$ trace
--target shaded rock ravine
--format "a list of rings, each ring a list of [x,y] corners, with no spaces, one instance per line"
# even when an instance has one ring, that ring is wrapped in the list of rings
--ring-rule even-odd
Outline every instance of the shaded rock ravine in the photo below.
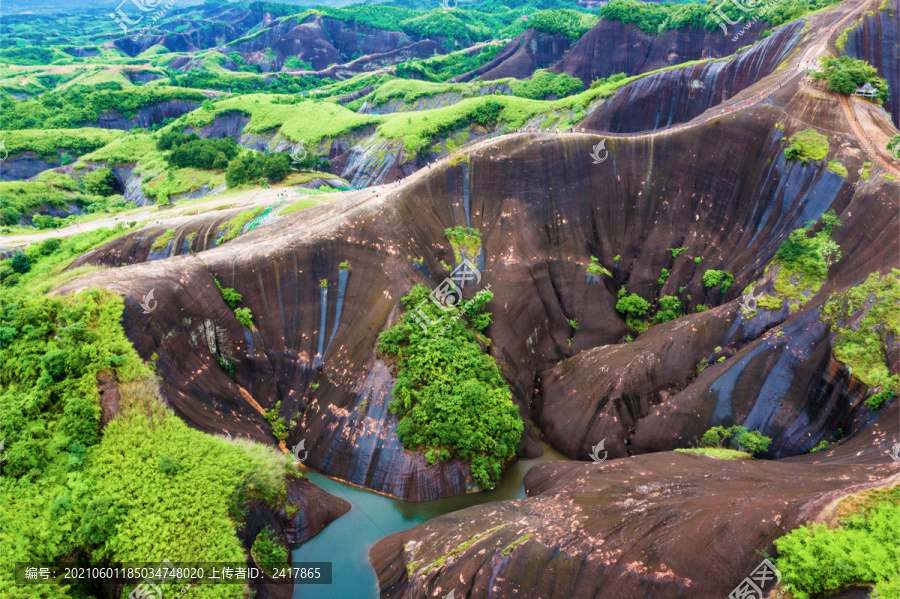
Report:
[[[378,575],[382,599],[455,596],[477,598],[540,597],[544,599],[722,599],[761,563],[763,554],[775,554],[774,540],[808,520],[821,521],[829,505],[847,494],[900,482],[900,474],[886,451],[896,437],[896,422],[900,412],[895,401],[882,423],[822,457],[805,456],[777,461],[719,460],[703,456],[667,452],[612,460],[597,464],[577,462],[539,464],[530,470],[524,481],[528,498],[477,506],[435,518],[412,529],[383,538],[370,550],[370,559]]]
[[[662,136],[610,139],[608,161],[595,165],[589,156],[598,136],[513,134],[472,147],[464,178],[462,165],[448,166],[446,161],[409,177],[401,187],[361,200],[349,199],[299,212],[220,245],[194,245],[195,253],[91,273],[61,286],[64,293],[90,285],[103,285],[126,295],[125,330],[145,360],[156,354],[163,395],[182,418],[201,430],[236,434],[274,443],[270,427],[254,404],[269,410],[280,401],[280,414],[292,425],[287,446],[305,439],[309,466],[337,478],[403,498],[421,500],[465,492],[469,487],[467,464],[453,461],[427,466],[419,453],[401,450],[396,441],[396,417],[383,409],[393,383],[376,356],[377,335],[399,318],[399,300],[416,282],[432,287],[448,276],[440,261],[455,262],[444,229],[470,222],[483,233],[484,283],[491,282],[493,352],[524,418],[530,424],[535,376],[586,350],[616,343],[632,332],[614,308],[621,285],[647,299],[677,294],[691,313],[700,302],[712,307],[733,301],[747,284],[758,279],[788,232],[834,208],[845,224],[833,234],[843,254],[820,293],[802,309],[784,316],[782,339],[759,337],[779,319],[738,323],[733,306],[668,326],[698,328],[698,335],[679,341],[697,355],[714,342],[740,353],[691,380],[678,366],[628,384],[639,425],[632,443],[635,452],[669,449],[656,444],[688,443],[698,427],[689,414],[729,413],[737,423],[772,403],[768,390],[744,394],[744,377],[757,377],[756,386],[777,375],[779,402],[765,425],[784,432],[777,445],[779,455],[793,455],[854,415],[862,388],[829,362],[828,334],[814,312],[824,295],[860,283],[869,273],[890,268],[897,253],[897,185],[874,172],[867,182],[855,185],[827,170],[824,162],[785,162],[783,137],[814,124],[823,127],[851,173],[861,168],[863,156],[841,123],[798,90],[791,106],[797,121],[766,105]],[[588,420],[597,412],[595,399],[586,393],[587,372],[582,379],[560,380],[556,388],[585,394],[575,413],[546,420],[550,394],[535,402],[536,414],[561,431],[567,418]],[[77,263],[122,264],[109,260],[142,252],[150,241],[140,232],[116,240]],[[243,329],[215,287],[213,277],[242,294],[253,315],[254,330]],[[705,288],[701,279],[706,269],[726,269],[737,277],[727,294]],[[669,335],[664,327],[628,351],[663,351]],[[595,255],[614,275],[586,284],[585,268]],[[538,455],[539,432],[527,423],[521,454]],[[337,293],[340,262],[353,265],[343,296]],[[596,363],[621,351],[601,350],[577,359]],[[158,308],[146,315],[139,303],[153,289]],[[320,337],[333,337],[324,356],[317,356]],[[662,288],[657,281],[663,267],[672,273]],[[667,248],[689,248],[676,260]],[[233,378],[219,366],[234,360]],[[580,323],[570,345],[570,319]],[[204,227],[215,227],[215,216],[201,218]],[[330,293],[320,293],[320,279],[328,280]],[[670,402],[676,416],[670,417],[660,410]],[[550,441],[570,453],[564,442],[552,435]]]

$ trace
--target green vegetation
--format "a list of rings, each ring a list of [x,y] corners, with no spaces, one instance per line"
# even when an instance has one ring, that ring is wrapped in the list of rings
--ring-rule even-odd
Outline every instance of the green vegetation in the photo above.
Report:
[[[120,210],[132,206],[120,196],[105,197],[100,195],[93,194],[87,190],[84,181],[80,183],[70,176],[57,174],[56,172],[43,173],[37,181],[8,181],[0,182],[0,226],[18,225],[22,220],[32,215],[36,226],[41,225],[40,228],[54,228],[66,222],[61,219],[51,219],[48,215],[42,223],[34,213],[51,207],[67,211],[71,210],[70,206],[76,206],[90,213]],[[92,189],[108,190],[109,189],[92,185]],[[94,177],[100,178],[102,174]]]
[[[828,138],[813,129],[809,129],[796,133],[790,140],[790,146],[785,149],[785,156],[787,160],[800,160],[805,164],[809,160],[817,161],[823,159],[827,156],[829,149],[829,145]]]
[[[440,557],[431,564],[424,568],[420,574],[423,577],[434,568],[439,568],[450,558],[463,552],[474,544],[506,526],[508,524],[501,524],[476,535],[471,539],[459,545],[447,554]]]
[[[647,314],[650,308],[650,303],[634,293],[626,296],[624,287],[620,292],[616,307],[617,311],[624,316],[629,327],[633,328],[639,331],[646,329],[646,323],[641,321]]]
[[[158,237],[156,239],[152,245],[151,248],[152,251],[158,251],[163,249],[167,246],[174,240],[175,236],[175,229],[170,229]]]
[[[887,335],[898,336],[900,327],[900,270],[895,269],[883,276],[873,273],[862,283],[844,292],[831,295],[821,309],[822,318],[837,334],[831,347],[836,359],[850,366],[854,375],[876,391],[867,401],[867,405],[874,410],[896,397],[900,391],[900,380],[897,375],[891,376],[884,339]],[[859,319],[860,310],[866,310],[865,314]]]
[[[811,234],[811,230],[816,223],[811,221],[802,228],[792,231],[789,236],[780,246],[773,261],[766,270],[775,267],[779,269],[774,286],[775,296],[772,300],[767,299],[760,305],[764,308],[773,310],[782,308],[784,298],[788,300],[791,306],[801,306],[811,297],[817,293],[826,279],[830,266],[841,259],[840,247],[829,238],[834,229],[843,225],[832,209],[825,213],[818,222],[822,224],[821,230],[815,234]]]
[[[463,260],[463,252],[467,258],[474,259],[481,250],[481,239],[482,235],[480,231],[476,229],[458,226],[453,228],[449,228],[445,230],[445,234],[450,242],[455,254],[456,263],[461,264]]]
[[[669,270],[664,268],[662,268],[658,282],[659,285],[664,285],[670,274]]]
[[[720,459],[730,460],[741,459],[752,459],[752,455],[744,451],[720,447],[700,447],[696,448],[680,448],[673,450],[677,452],[703,455]]]
[[[81,128],[79,129],[44,129],[0,131],[0,139],[5,140],[5,150],[13,157],[24,152],[32,152],[44,157],[56,158],[63,151],[69,152],[80,155],[97,149],[124,135],[123,131],[93,128]]]
[[[659,306],[654,319],[659,323],[670,321],[682,316],[682,306],[680,300],[676,297],[667,295],[660,298],[659,301]]]
[[[279,442],[283,442],[286,440],[288,433],[287,424],[285,419],[279,415],[281,406],[281,402],[279,399],[271,410],[265,410],[264,417],[268,423],[269,422],[272,428],[273,435]]]
[[[247,329],[253,329],[254,326],[252,318],[252,313],[250,309],[245,307],[234,309],[235,317],[242,326]]]
[[[172,100],[187,100],[199,103],[207,98],[200,91],[186,89],[156,86],[127,87],[115,80],[93,85],[73,84],[43,95],[38,99],[27,99],[4,103],[4,109],[0,117],[0,130],[40,129],[70,129],[78,126],[97,122],[100,115],[114,110],[126,118],[132,118],[144,107]]]
[[[523,535],[511,543],[502,551],[502,555],[505,557],[509,556],[517,546],[529,540],[533,535],[529,533]]]
[[[238,236],[242,231],[245,225],[258,216],[266,207],[260,207],[255,209],[240,212],[229,220],[219,226],[218,231],[221,236],[217,240],[217,245],[223,244]]]
[[[670,251],[673,259],[677,259],[677,258],[680,254],[688,249],[688,248],[684,247],[680,247],[678,248],[668,248],[668,251]]]
[[[848,172],[846,168],[842,163],[835,159],[836,160],[830,160],[827,164],[827,170],[835,173],[839,175],[843,178],[847,178]]]
[[[556,74],[546,70],[537,70],[530,79],[522,80],[511,79],[508,84],[514,95],[525,98],[536,99],[545,99],[551,96],[561,98],[584,90],[584,84],[580,79],[564,74]]]
[[[429,463],[456,455],[471,461],[473,480],[483,488],[489,488],[499,480],[505,463],[515,456],[523,429],[523,425],[508,388],[493,358],[484,352],[479,342],[483,338],[467,327],[461,315],[466,315],[476,330],[483,331],[490,323],[490,316],[483,308],[492,298],[490,291],[482,290],[463,306],[445,312],[428,300],[429,290],[418,283],[402,301],[405,310],[398,323],[380,334],[378,352],[397,367],[397,378],[390,409],[399,415],[398,435],[407,449],[424,450]],[[426,314],[427,321],[418,320],[417,308]]]
[[[587,268],[587,273],[595,276],[600,277],[601,275],[612,276],[611,272],[600,264],[598,259],[591,255],[591,262]]]
[[[8,452],[0,482],[4,499],[2,510],[5,533],[17,542],[4,542],[0,591],[5,596],[44,596],[38,587],[16,585],[12,570],[16,562],[56,560],[79,553],[97,561],[146,562],[159,559],[160,552],[177,561],[244,561],[245,554],[234,532],[247,501],[255,498],[276,506],[286,501],[285,477],[289,475],[290,460],[251,442],[231,442],[195,431],[164,407],[151,375],[127,339],[121,325],[124,302],[109,290],[90,289],[68,297],[45,295],[23,280],[15,287],[3,281],[3,325],[0,329],[0,432]],[[107,377],[117,382],[121,413],[100,433],[100,400],[98,378]],[[85,238],[47,245],[48,252],[25,277],[40,276],[51,261],[57,266]],[[243,595],[242,588],[222,586],[214,596],[235,599]]]
[[[291,204],[279,212],[279,215],[283,216],[304,210],[311,207],[318,205],[318,201],[309,199],[310,200],[300,200]]]
[[[791,595],[796,599],[808,599],[831,594],[849,586],[874,586],[875,594],[880,598],[898,597],[900,589],[900,485],[887,488],[872,489],[844,499],[838,506],[837,527],[830,527],[824,523],[807,523],[775,541],[779,554],[776,565],[782,574],[783,582],[789,584]]]
[[[275,534],[269,526],[265,526],[258,534],[251,548],[251,554],[255,562],[271,574],[277,569],[285,567],[289,562],[288,550],[280,543]]]
[[[233,288],[223,288],[218,280],[214,279],[215,283],[221,294],[223,299],[230,308],[235,309],[238,303],[242,302],[242,295]]]
[[[85,190],[92,195],[103,196],[108,196],[112,194],[116,183],[116,179],[110,167],[101,167],[91,171],[83,176],[81,182]]]
[[[848,56],[842,56],[835,58],[825,58],[822,63],[822,70],[813,73],[813,80],[825,80],[827,89],[847,95],[852,95],[859,88],[869,83],[877,90],[877,94],[872,100],[879,105],[888,100],[889,92],[887,81],[879,76],[875,67],[865,61],[852,58]]]
[[[734,275],[727,271],[710,269],[705,271],[702,279],[705,288],[711,289],[719,285],[723,296],[725,295],[734,281]]]
[[[768,451],[772,440],[757,431],[750,431],[742,426],[725,427],[717,426],[708,430],[701,438],[701,446],[706,447],[722,448],[730,439],[731,448],[739,451],[746,452],[751,455]]]
[[[503,44],[494,43],[483,47],[479,53],[460,51],[425,59],[411,59],[394,67],[397,76],[412,80],[420,78],[426,81],[435,82],[444,82],[462,74],[478,68],[494,59],[499,51],[503,48]]]
[[[713,0],[707,3],[660,3],[640,2],[636,0],[612,0],[600,9],[599,17],[626,23],[633,23],[646,33],[655,34],[668,30],[691,27],[702,28],[713,31],[720,27],[720,21],[713,15],[719,9],[729,17],[732,22],[742,22],[751,21],[757,18],[774,26],[778,26],[820,9],[838,3],[839,0],[786,0],[773,5],[760,3],[753,6],[737,5],[726,0],[717,1]]]

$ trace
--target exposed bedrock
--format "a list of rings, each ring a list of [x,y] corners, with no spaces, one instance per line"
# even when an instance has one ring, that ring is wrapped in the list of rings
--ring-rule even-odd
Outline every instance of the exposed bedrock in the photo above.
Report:
[[[52,168],[57,167],[61,164],[61,154],[52,157],[38,154],[34,152],[24,152],[0,162],[0,180],[5,181],[12,181],[28,179],[37,175],[45,170]]]
[[[578,126],[589,130],[627,133],[657,129],[691,120],[711,107],[722,103],[774,71],[793,50],[802,37],[803,21],[799,20],[782,27],[761,43],[727,61],[708,62],[688,67],[664,71],[644,77],[620,88],[613,97],[599,104]]]
[[[412,58],[429,58],[437,54],[443,54],[447,52],[439,42],[431,39],[427,39],[403,44],[399,47],[385,52],[377,52],[364,55],[354,60],[339,64],[332,64],[321,70],[315,71],[286,71],[298,75],[312,75],[317,77],[343,80],[351,78],[359,74],[389,67],[400,63]]]
[[[886,10],[871,11],[863,15],[861,23],[850,32],[845,47],[846,54],[854,58],[865,60],[876,67],[880,76],[886,79],[889,85],[890,96],[884,107],[891,115],[894,125],[900,129],[900,55],[900,23],[897,18],[900,11],[900,2],[893,0],[888,2]]]
[[[201,104],[195,101],[181,100],[169,100],[141,108],[133,117],[125,117],[115,110],[100,114],[96,123],[90,123],[83,125],[89,127],[93,126],[108,129],[114,129],[129,130],[134,127],[147,128],[154,124],[160,123],[167,118],[175,119],[198,108]]]
[[[165,30],[165,34],[143,35],[136,35],[146,23],[139,23],[131,28],[130,35],[108,42],[106,46],[115,48],[133,57],[156,45],[162,46],[173,52],[192,52],[217,46],[239,38],[255,27],[267,27],[274,19],[271,14],[239,8],[225,7],[214,7],[209,6],[202,8],[202,19],[174,19],[163,24],[154,23],[153,31]],[[174,29],[187,24],[188,30],[176,33]],[[214,28],[204,27],[210,23],[218,23]]]
[[[63,293],[88,285],[106,286],[128,295],[124,320],[127,332],[145,360],[155,352],[164,395],[181,417],[202,430],[231,432],[273,442],[272,431],[260,412],[281,402],[280,413],[292,427],[287,446],[305,439],[311,468],[401,498],[426,499],[464,492],[468,487],[468,466],[451,460],[427,467],[421,454],[402,450],[396,438],[396,417],[385,410],[393,379],[376,354],[377,335],[399,318],[399,300],[417,282],[432,287],[448,275],[440,261],[455,262],[444,229],[469,222],[483,233],[485,269],[482,285],[491,283],[492,351],[526,419],[537,374],[584,350],[617,342],[632,332],[614,309],[620,285],[650,300],[664,294],[679,295],[691,311],[699,303],[715,306],[735,299],[748,283],[757,279],[787,233],[833,208],[847,221],[837,237],[845,257],[834,280],[841,288],[857,283],[897,252],[897,240],[878,237],[896,225],[896,184],[870,182],[855,189],[821,163],[784,163],[782,135],[794,132],[774,127],[781,114],[765,106],[682,131],[650,137],[611,139],[609,159],[595,165],[588,154],[601,137],[589,135],[510,135],[471,149],[468,163],[422,170],[399,188],[363,199],[362,194],[290,215],[273,226],[262,226],[220,246],[195,246],[196,253],[92,273],[63,285]],[[152,242],[136,233],[116,240],[78,263],[113,263]],[[252,310],[254,330],[242,328],[214,285],[213,278],[243,294],[242,306]],[[737,279],[725,296],[702,286],[705,269],[728,269]],[[585,273],[593,255],[615,275],[591,281]],[[841,158],[850,170],[859,169],[865,157],[850,147]],[[535,430],[529,429],[523,440],[523,455],[540,453]],[[159,306],[146,315],[139,303],[153,289]],[[664,287],[658,284],[661,267],[671,270]],[[832,147],[853,142],[833,133]],[[668,248],[688,247],[676,261]],[[569,320],[580,324],[571,345]],[[340,273],[338,264],[348,259],[353,271]],[[233,377],[219,364],[234,364]],[[815,119],[798,107],[798,118]]]
[[[530,77],[536,69],[546,68],[556,63],[570,50],[571,42],[567,36],[560,34],[545,34],[529,27],[525,32],[510,41],[491,61],[479,68],[452,79],[453,82],[465,82],[476,79],[488,81],[510,77],[521,79]]]
[[[243,526],[238,529],[237,533],[250,560],[254,560],[250,551],[258,534],[266,527],[270,527],[276,537],[289,544],[301,543],[314,536],[327,524],[345,514],[351,509],[351,505],[344,500],[334,496],[317,487],[306,478],[294,477],[287,481],[287,497],[284,504],[273,507],[261,500],[254,499],[243,507],[246,514],[242,520]],[[293,584],[276,584],[273,580],[271,584],[257,583],[253,585],[258,597],[265,599],[290,599],[293,592]],[[297,506],[298,512],[293,516],[288,515],[285,506]]]
[[[408,52],[409,56],[417,56],[429,50],[443,52],[434,42],[419,48],[412,45],[419,40],[400,32],[377,29],[364,25],[316,15],[312,15],[301,24],[295,19],[274,22],[272,26],[249,38],[232,45],[231,49],[243,55],[252,63],[262,59],[264,53],[270,49],[277,55],[275,70],[280,69],[288,56],[296,56],[312,65],[315,70],[322,70],[335,63],[345,63],[363,55],[387,55],[408,46],[413,46]],[[405,59],[401,53],[391,60],[389,56],[384,59],[384,64],[394,64]],[[360,71],[378,67],[376,60],[368,67],[360,66]]]
[[[657,34],[648,34],[639,29],[636,25],[601,19],[594,27],[581,37],[564,59],[550,69],[554,72],[567,74],[582,79],[586,85],[596,79],[619,73],[625,73],[630,76],[702,58],[719,58],[731,55],[739,49],[756,41],[767,25],[761,22],[754,23],[742,36],[735,39],[733,34],[724,35],[720,29],[711,32],[701,28],[689,28],[670,30]]]
[[[829,516],[828,506],[846,494],[897,483],[900,478],[886,451],[896,440],[900,404],[893,402],[882,420],[866,432],[824,456],[818,454],[776,461],[718,460],[704,456],[666,452],[611,460],[598,464],[579,462],[548,462],[532,468],[525,477],[526,499],[481,505],[438,517],[414,528],[382,539],[369,552],[378,577],[383,599],[412,599],[446,596],[452,589],[457,597],[483,598],[604,599],[722,599],[762,562],[761,552],[775,554],[774,540],[808,520],[821,521]]]

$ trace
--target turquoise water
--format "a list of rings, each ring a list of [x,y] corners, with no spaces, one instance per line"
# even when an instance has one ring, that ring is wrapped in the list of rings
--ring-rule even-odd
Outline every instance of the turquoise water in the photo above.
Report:
[[[525,497],[522,479],[530,468],[539,462],[564,460],[564,457],[545,445],[543,457],[519,461],[506,471],[500,485],[491,491],[424,502],[413,502],[390,498],[339,482],[310,471],[305,472],[313,483],[326,491],[351,503],[351,511],[329,524],[317,535],[291,552],[293,561],[333,562],[332,585],[295,585],[293,599],[374,599],[379,596],[377,579],[368,559],[368,551],[380,539],[400,531],[409,529],[434,517],[475,505]]]

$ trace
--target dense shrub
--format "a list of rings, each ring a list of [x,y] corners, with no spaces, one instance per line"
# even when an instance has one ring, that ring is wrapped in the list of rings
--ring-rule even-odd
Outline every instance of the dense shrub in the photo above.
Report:
[[[398,435],[406,448],[423,450],[429,463],[456,455],[471,461],[473,479],[483,488],[489,488],[500,479],[505,462],[515,456],[523,429],[523,425],[508,388],[493,358],[484,353],[473,331],[467,327],[458,307],[445,312],[428,300],[429,291],[419,283],[401,300],[406,310],[398,323],[380,334],[378,351],[398,368],[390,410],[400,416]],[[476,319],[487,314],[482,310],[493,294],[482,289],[465,309],[465,314]],[[420,308],[428,319],[423,330],[413,315]]]
[[[117,180],[110,167],[101,167],[90,172],[83,177],[82,181],[85,191],[94,195],[103,196],[108,196],[114,193]]]
[[[874,586],[876,596],[886,599],[900,595],[900,499],[900,487],[895,486],[889,489],[874,489],[844,500],[838,507],[839,519],[837,528],[831,528],[826,524],[807,523],[775,541],[779,554],[776,564],[785,583],[790,585],[791,596],[797,599],[809,599],[828,595],[851,586]],[[844,507],[850,501],[851,508]]]
[[[813,80],[825,80],[828,89],[842,94],[851,95],[860,87],[868,82],[879,92],[874,99],[876,103],[881,104],[888,100],[889,94],[888,84],[885,79],[879,77],[876,68],[864,60],[855,59],[848,56],[842,56],[835,58],[825,58],[822,63],[822,70],[813,73]]]
[[[710,429],[701,437],[701,444],[708,447],[722,447],[726,441],[730,441],[732,448],[752,454],[764,452],[768,450],[772,440],[757,431],[750,431],[746,428],[742,426],[723,427],[719,426]]]
[[[277,568],[284,568],[288,563],[288,551],[278,540],[270,526],[265,526],[258,534],[251,549],[252,555],[257,564],[264,568],[267,572],[271,573]]]

